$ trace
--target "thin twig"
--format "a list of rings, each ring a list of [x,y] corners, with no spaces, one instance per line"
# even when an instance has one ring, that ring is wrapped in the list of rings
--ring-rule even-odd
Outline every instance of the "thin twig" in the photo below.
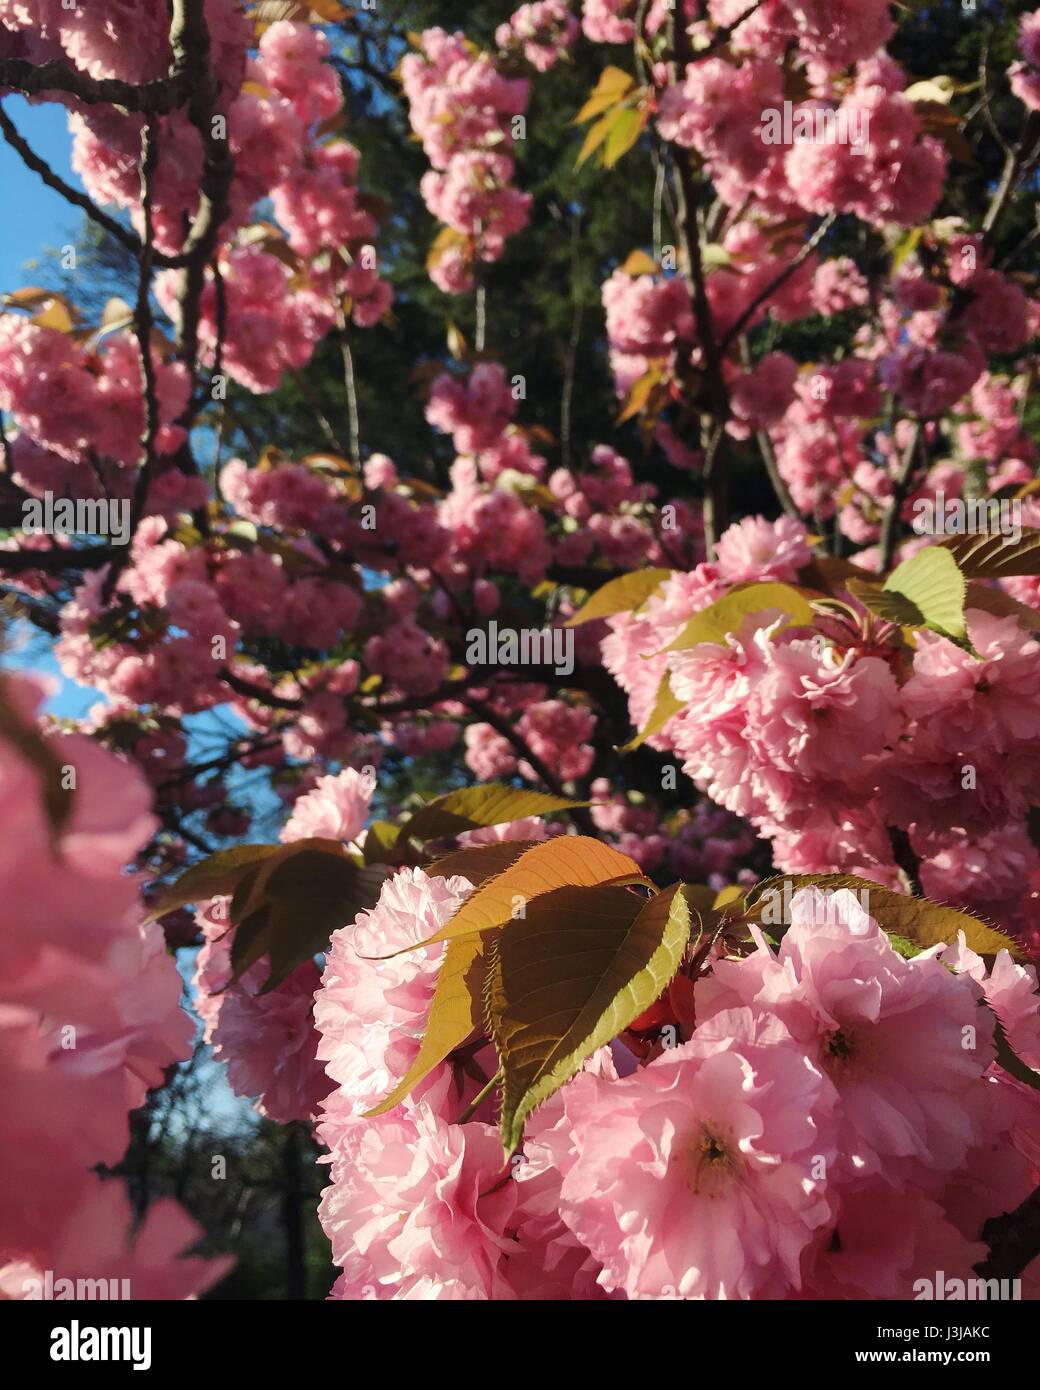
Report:
[[[882,522],[879,544],[879,574],[884,574],[891,563],[899,530],[900,514],[910,488],[910,483],[922,433],[921,422],[915,422],[910,440],[907,446],[894,484],[891,502]]]
[[[487,321],[486,286],[483,280],[479,280],[476,287],[475,298],[475,335],[474,348],[477,353],[482,353],[485,349]]]
[[[361,468],[360,439],[360,428],[356,384],[353,357],[350,342],[349,327],[341,308],[339,315],[339,335],[343,365],[345,390],[347,399],[350,449],[350,456],[355,468]]]
[[[740,335],[752,320],[759,309],[771,298],[805,261],[820,243],[836,219],[837,213],[830,213],[820,224],[809,239],[804,243],[797,254],[772,281],[754,297],[731,327],[725,332],[719,350],[724,354],[733,341]]]
[[[584,309],[583,297],[578,284],[581,213],[575,212],[572,219],[571,274],[572,314],[571,328],[564,359],[564,375],[560,408],[560,441],[561,465],[569,471],[571,463],[571,440],[572,406],[578,347],[580,340]]]
[[[170,42],[174,57],[170,73],[187,82],[190,93],[186,114],[202,140],[203,158],[199,205],[182,250],[186,263],[178,304],[178,355],[193,372],[197,355],[201,297],[205,282],[205,269],[216,247],[219,231],[228,213],[233,164],[225,126],[227,121],[217,109],[219,84],[210,63],[210,41],[203,0],[172,0]],[[187,430],[194,421],[193,404],[178,423]]]

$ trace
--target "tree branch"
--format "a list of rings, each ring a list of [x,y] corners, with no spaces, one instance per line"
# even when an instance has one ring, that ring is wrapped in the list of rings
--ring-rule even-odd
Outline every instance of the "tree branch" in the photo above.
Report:
[[[166,78],[138,84],[115,79],[96,79],[57,59],[40,64],[19,58],[0,59],[0,87],[12,89],[28,96],[63,92],[88,105],[116,105],[129,112],[159,115],[168,114],[185,102],[190,77],[184,73],[172,74]]]
[[[1011,1279],[1019,1276],[1040,1253],[1040,1187],[1038,1187],[1015,1209],[990,1218],[983,1226],[981,1236],[990,1247],[990,1253],[985,1260],[975,1266],[975,1271],[984,1278]]]
[[[127,543],[120,558],[115,561],[105,578],[102,593],[103,601],[107,604],[129,556],[134,537],[144,511],[155,462],[155,446],[159,423],[159,408],[156,374],[151,342],[153,322],[150,299],[153,256],[153,183],[158,161],[158,119],[150,115],[145,121],[141,136],[140,178],[144,236],[140,254],[134,328],[141,358],[141,371],[145,413],[145,420],[141,443],[142,456],[132,496]]]

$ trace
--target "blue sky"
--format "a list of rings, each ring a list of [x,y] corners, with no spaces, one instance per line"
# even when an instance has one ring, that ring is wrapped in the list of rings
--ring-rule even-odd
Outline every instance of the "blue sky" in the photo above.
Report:
[[[0,139],[0,186],[3,190],[6,214],[0,241],[0,288],[6,292],[34,283],[32,267],[26,264],[37,258],[43,246],[59,246],[74,239],[82,217],[79,210],[71,208],[33,172],[25,168],[19,155]],[[76,188],[83,187],[70,166],[71,143],[64,109],[56,104],[32,105],[21,97],[9,96],[4,98],[4,109],[33,150],[49,163],[52,169]]]

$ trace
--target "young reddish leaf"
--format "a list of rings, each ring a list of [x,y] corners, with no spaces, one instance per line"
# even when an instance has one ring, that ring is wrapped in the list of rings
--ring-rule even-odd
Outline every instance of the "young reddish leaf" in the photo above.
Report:
[[[655,364],[639,377],[630,388],[623,407],[617,418],[617,423],[621,424],[639,414],[648,406],[655,393],[662,384],[663,372],[661,365]]]
[[[632,277],[637,277],[648,274],[657,274],[660,268],[655,260],[645,252],[637,249],[632,251],[620,267],[621,272]]]
[[[344,852],[332,852],[317,841],[301,841],[283,848],[289,852],[261,866],[234,932],[231,949],[232,978],[238,978],[263,955],[269,956],[269,973],[263,987],[264,992],[276,987],[295,967],[326,948],[333,931],[352,922],[358,913],[375,905],[387,872],[381,865],[362,867]]]
[[[366,864],[393,862],[395,848],[397,844],[399,832],[397,826],[389,821],[377,820],[370,823],[367,829],[364,842],[364,856]]]
[[[976,608],[998,617],[1014,616],[1023,628],[1032,631],[1040,630],[1040,612],[1017,600],[1002,590],[990,588],[979,582],[968,582],[965,601],[965,609]]]
[[[1022,527],[1020,538],[1016,541],[998,532],[983,535],[969,534],[950,536],[943,539],[940,546],[951,553],[967,579],[987,579],[1017,576],[1040,576],[1040,528]]]

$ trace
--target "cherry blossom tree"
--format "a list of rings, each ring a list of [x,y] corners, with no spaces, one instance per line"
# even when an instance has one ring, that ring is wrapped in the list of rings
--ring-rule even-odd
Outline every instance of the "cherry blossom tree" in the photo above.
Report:
[[[65,678],[100,695],[77,724],[40,715],[41,679],[7,675],[0,692],[1,874],[13,907],[1,939],[5,1110],[0,1145],[19,1177],[18,1204],[0,1202],[0,1286],[13,1297],[43,1274],[130,1280],[135,1297],[189,1296],[217,1281],[228,1262],[179,1257],[199,1232],[175,1202],[156,1203],[136,1231],[122,1184],[92,1171],[119,1162],[133,1112],[200,1038],[262,1115],[328,1150],[320,1209],[341,1299],[907,1298],[936,1273],[1040,1287],[1040,920],[1040,503],[1035,472],[1040,10],[948,3],[923,18],[879,0],[537,1],[460,28],[409,24],[410,8],[197,0],[0,1],[0,90],[65,108],[78,187],[54,172],[0,105],[0,133],[29,169],[81,213],[134,282],[100,306],[53,287],[12,287],[0,315],[0,574],[9,635],[42,630]],[[392,199],[349,111],[358,92],[424,170]],[[570,259],[542,323],[517,324],[525,250],[550,238]],[[964,45],[921,43],[926,24],[964,27]],[[302,445],[283,417],[290,397],[321,445]],[[421,271],[406,254],[417,227],[431,230]],[[566,165],[551,178],[530,151],[536,139]],[[597,197],[601,211],[594,258],[581,251]],[[176,954],[194,959],[187,1011]],[[436,317],[436,347],[410,330]]]

